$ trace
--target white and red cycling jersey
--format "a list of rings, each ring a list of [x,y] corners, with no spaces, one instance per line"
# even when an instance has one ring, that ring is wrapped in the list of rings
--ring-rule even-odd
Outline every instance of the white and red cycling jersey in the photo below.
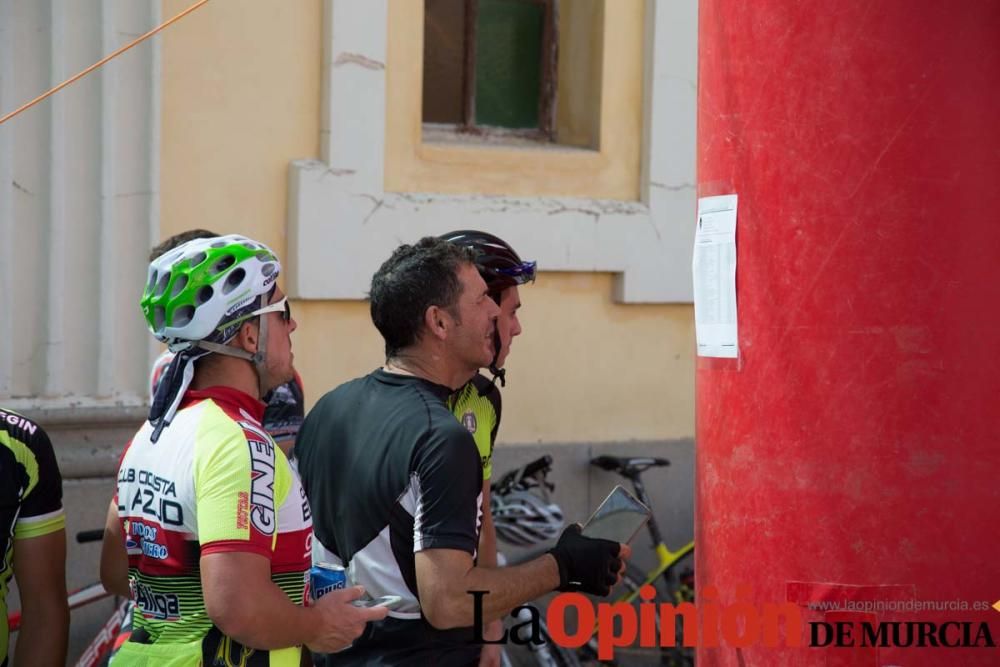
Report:
[[[136,606],[133,634],[115,658],[116,664],[145,659],[155,663],[163,656],[191,658],[192,664],[213,664],[221,655],[244,665],[299,665],[299,647],[273,651],[255,651],[222,634],[207,615],[200,577],[200,557],[217,552],[251,552],[268,558],[272,579],[295,604],[302,604],[309,566],[313,524],[304,492],[285,455],[261,425],[265,404],[242,392],[228,387],[214,387],[199,391],[189,389],[173,421],[154,444],[150,438],[153,429],[147,421],[127,447],[118,470],[116,502],[128,553],[130,589]]]

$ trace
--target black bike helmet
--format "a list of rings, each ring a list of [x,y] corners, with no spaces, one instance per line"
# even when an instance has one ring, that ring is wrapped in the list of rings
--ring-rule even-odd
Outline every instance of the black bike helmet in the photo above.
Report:
[[[507,288],[535,281],[536,261],[524,262],[510,245],[498,237],[486,232],[474,230],[459,230],[441,235],[440,238],[457,245],[471,248],[477,251],[476,265],[488,288],[490,297],[499,305],[501,300],[501,293]],[[499,334],[495,330],[494,337],[494,357],[488,369],[494,375],[493,382],[500,381],[501,386],[505,386],[505,370],[496,366],[501,346]],[[479,392],[483,395],[489,388],[485,388]]]
[[[442,239],[461,246],[472,248],[478,252],[476,263],[481,275],[486,283],[492,298],[499,303],[501,293],[504,289],[534,281],[536,262],[524,262],[509,244],[494,235],[482,231],[470,230],[460,230],[441,235]]]

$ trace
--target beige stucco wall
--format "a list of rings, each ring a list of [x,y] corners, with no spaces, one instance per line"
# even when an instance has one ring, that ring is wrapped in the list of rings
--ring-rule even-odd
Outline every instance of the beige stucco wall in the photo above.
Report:
[[[246,3],[223,0],[208,3],[164,32],[162,44],[161,237],[199,225],[223,232],[241,232],[269,244],[283,257],[284,251],[287,164],[293,157],[318,154],[319,132],[321,42],[321,0]],[[188,0],[163,0],[163,17],[169,17],[189,6]]]
[[[600,135],[601,107],[596,101],[600,99],[602,82],[603,45],[605,0],[575,0],[559,5],[559,48],[556,118],[556,140],[562,144],[592,148],[598,148]]]
[[[210,3],[166,32],[162,44],[161,237],[195,226],[255,236],[285,256],[287,170],[290,160],[319,154],[322,7],[319,0],[244,3],[222,0]],[[524,335],[516,341],[510,361],[501,441],[512,442],[657,439],[693,436],[693,320],[691,306],[629,305],[613,304],[610,274],[542,273],[538,282],[522,290]],[[329,387],[374,368],[381,360],[381,341],[371,325],[364,302],[296,302],[293,308],[301,329],[293,335],[297,366],[304,379],[310,403]],[[163,15],[169,17],[186,6],[186,1],[164,0]],[[571,195],[585,194],[592,185],[582,181]]]

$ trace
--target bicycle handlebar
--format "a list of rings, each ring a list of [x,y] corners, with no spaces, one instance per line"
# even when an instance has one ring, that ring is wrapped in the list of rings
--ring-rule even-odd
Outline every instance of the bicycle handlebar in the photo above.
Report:
[[[518,486],[537,486],[542,487],[550,491],[554,490],[554,485],[546,480],[547,474],[551,471],[552,459],[551,455],[544,455],[520,468],[512,470],[503,475],[499,480],[491,485],[493,493],[504,494]]]
[[[553,461],[551,455],[545,455],[523,467],[522,478],[536,476],[540,473],[544,475],[551,471],[551,466]]]

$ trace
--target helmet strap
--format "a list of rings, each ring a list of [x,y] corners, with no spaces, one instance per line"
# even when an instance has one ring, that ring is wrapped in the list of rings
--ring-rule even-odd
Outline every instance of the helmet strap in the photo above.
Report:
[[[483,396],[490,392],[496,385],[499,380],[500,387],[505,387],[505,376],[506,370],[501,368],[496,368],[495,365],[491,364],[488,369],[493,377],[489,385],[480,390],[480,395]]]
[[[493,377],[491,383],[487,386],[480,389],[479,394],[483,396],[490,392],[495,386],[499,379],[500,387],[505,387],[505,376],[506,370],[497,367],[501,345],[499,330],[495,322],[493,335],[494,347],[494,355],[488,368]]]
[[[266,367],[266,354],[269,328],[268,317],[259,317],[259,331],[257,351],[252,357],[252,361],[257,375],[258,383],[258,395],[260,400],[264,401],[266,382],[268,373]]]
[[[259,316],[257,351],[252,354],[246,351],[227,345],[205,341],[197,341],[194,346],[210,352],[243,359],[252,362],[257,377],[259,399],[263,400],[267,384],[266,353],[269,329],[268,318]],[[265,300],[266,296],[262,295],[261,302]]]
[[[256,363],[258,357],[264,355],[259,351],[256,353],[252,354],[244,350],[241,350],[228,345],[203,341],[196,341],[192,347],[196,347],[210,352],[238,358]]]

